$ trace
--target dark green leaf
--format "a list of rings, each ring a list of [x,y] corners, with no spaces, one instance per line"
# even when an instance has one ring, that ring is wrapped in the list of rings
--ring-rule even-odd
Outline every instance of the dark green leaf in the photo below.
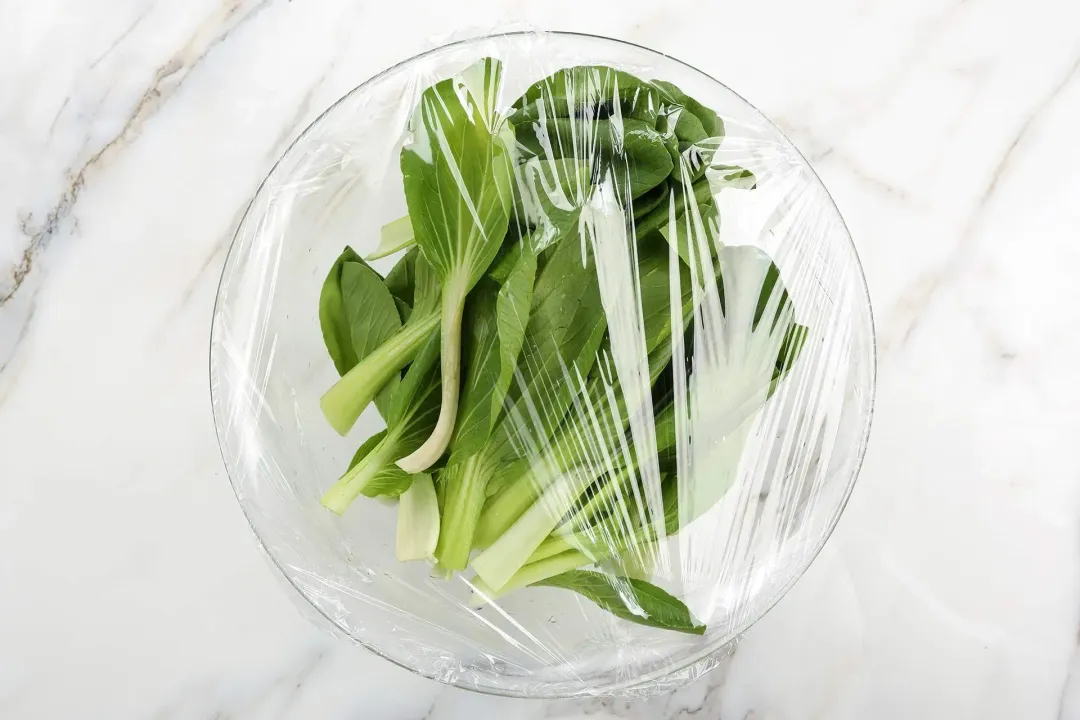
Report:
[[[412,481],[412,476],[406,473],[392,463],[382,467],[362,489],[361,493],[369,497],[397,497],[409,487]],[[373,450],[386,435],[386,430],[377,433],[363,443],[356,452],[349,465],[349,470],[355,466]]]
[[[723,121],[714,111],[704,106],[693,98],[687,95],[680,89],[672,83],[664,81],[652,81],[652,85],[660,89],[670,102],[687,110],[693,115],[697,126],[701,128],[704,137],[710,137],[719,138],[724,136],[725,132]]]
[[[532,246],[538,253],[557,241],[569,236],[576,230],[582,206],[591,194],[593,165],[588,161],[575,158],[534,157],[516,168],[515,215],[533,229],[529,237]]]
[[[606,315],[603,309],[591,254],[587,254],[583,264],[581,245],[564,241],[558,245],[536,280],[531,311],[516,377],[507,395],[510,406],[501,427],[502,433],[498,445],[513,441],[543,444],[561,421],[572,400],[581,390],[578,377],[586,377],[595,361],[597,351],[606,330]]]
[[[498,293],[496,313],[498,325],[500,368],[497,384],[492,396],[492,417],[496,418],[501,412],[505,398],[508,392],[523,344],[530,314],[537,271],[537,255],[531,247],[522,246],[518,261]]]
[[[789,328],[783,340],[778,355],[769,392],[770,397],[774,394],[779,384],[790,371],[799,356],[809,334],[809,327],[794,323]]]
[[[403,324],[406,323],[411,315],[412,309],[408,304],[399,298],[394,297],[394,301],[397,308],[400,319]]]
[[[418,353],[406,372],[391,400],[387,422],[389,430],[398,436],[399,458],[411,452],[425,440],[434,426],[439,412],[441,384],[438,370],[439,348],[439,337],[437,333],[431,336]]]
[[[516,124],[552,117],[586,117],[605,118],[615,114],[616,104],[623,117],[641,120],[651,125],[655,123],[659,91],[654,87],[629,73],[602,66],[578,66],[560,70],[532,85],[514,104],[515,111],[511,117]]]
[[[489,278],[484,278],[477,284],[467,301],[463,330],[462,356],[465,369],[465,380],[463,384],[460,404],[451,447],[452,453],[468,455],[477,452],[489,436],[492,422],[492,396],[498,380],[500,370],[498,325],[496,305],[500,286]]]
[[[648,191],[664,180],[672,171],[672,160],[660,134],[646,122],[632,119],[617,121],[603,119],[552,118],[527,124],[515,128],[518,142],[524,151],[523,158],[532,156],[549,159],[575,159],[586,164],[589,170],[588,175],[595,180],[610,178],[620,187],[624,187],[628,176],[631,197],[636,197]]]
[[[501,63],[486,57],[458,75],[424,90],[410,124],[412,139],[401,151],[401,166],[407,203],[416,241],[427,259],[443,281],[461,272],[468,290],[477,282],[497,253],[507,228],[511,195],[511,156],[499,135],[492,104],[498,91]]]
[[[778,267],[770,261],[770,265],[767,271],[763,282],[755,311],[752,327],[755,331],[771,305],[775,308],[771,327],[775,328],[785,314],[789,312],[791,302],[787,290],[780,278],[780,272]],[[763,251],[746,245],[744,249],[740,248],[741,252],[765,255]],[[773,294],[778,294],[777,298],[773,298]]]
[[[674,222],[669,222],[659,229],[661,235],[674,246],[679,257],[686,266],[694,270],[694,277],[700,282],[709,275],[709,268],[716,268],[719,233],[719,214],[712,203],[690,204],[695,199],[679,190],[674,193],[676,208],[676,218]],[[703,260],[707,253],[709,260]]]
[[[667,182],[662,182],[650,191],[633,200],[633,216],[634,220],[640,219],[658,207],[661,203],[666,202],[670,189]]]
[[[699,205],[706,204],[711,201],[712,193],[707,178],[701,178],[692,184],[693,195],[687,194],[682,185],[674,184],[667,203],[661,203],[653,210],[637,221],[635,226],[637,237],[642,238],[667,226],[673,209],[676,217],[681,217],[692,202]]]
[[[705,633],[705,626],[697,623],[684,603],[660,588],[645,581],[620,577],[612,577],[588,570],[572,570],[536,583],[538,585],[567,589],[578,593],[619,618],[643,625],[699,635]]]
[[[504,283],[516,264],[518,259],[520,241],[512,241],[509,236],[504,243],[495,259],[488,270],[488,276],[501,286]],[[528,242],[527,238],[518,239],[518,240]]]
[[[465,334],[466,340],[463,354],[467,361],[466,377],[452,449],[454,453],[471,454],[479,452],[490,436],[494,424],[501,415],[504,400],[509,389],[524,340],[532,298],[536,269],[536,255],[526,243],[517,248],[518,259],[500,289],[491,279],[482,280],[470,297]]]
[[[415,281],[415,269],[418,249],[414,247],[402,256],[387,275],[384,282],[387,288],[393,296],[411,307],[414,303]]]
[[[352,347],[351,329],[342,294],[341,283],[342,268],[346,262],[362,262],[360,256],[350,247],[346,247],[333,264],[325,280],[320,294],[319,307],[319,317],[325,344],[339,374],[343,375],[359,361]]]
[[[357,262],[346,262],[342,268],[341,279],[342,296],[351,330],[352,346],[358,362],[366,357],[399,330],[402,324],[394,299],[378,274],[365,264]],[[375,404],[385,419],[390,398],[400,378],[395,374],[376,396]]]

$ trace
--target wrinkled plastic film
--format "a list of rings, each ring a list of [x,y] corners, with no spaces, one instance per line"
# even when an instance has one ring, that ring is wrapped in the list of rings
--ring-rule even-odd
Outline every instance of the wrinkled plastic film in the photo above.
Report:
[[[232,483],[253,530],[287,582],[338,631],[403,666],[441,681],[500,694],[554,696],[667,690],[711,668],[804,571],[832,532],[858,471],[869,427],[874,385],[874,330],[859,261],[836,207],[806,162],[782,135],[741,98],[697,71],[651,51],[598,38],[527,32],[459,42],[403,63],[357,88],[319,118],[287,152],[251,202],[225,266],[214,319],[210,375],[219,440]]]

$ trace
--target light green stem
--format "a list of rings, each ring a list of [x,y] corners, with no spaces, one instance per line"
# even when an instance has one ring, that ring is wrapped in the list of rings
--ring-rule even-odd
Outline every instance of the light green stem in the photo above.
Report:
[[[433,432],[415,452],[398,461],[398,467],[410,473],[423,472],[436,462],[449,445],[455,425],[460,391],[461,337],[462,318],[466,296],[469,288],[466,279],[460,278],[447,284],[443,297],[442,310],[441,361],[442,396],[439,416]]]
[[[321,503],[330,510],[339,515],[343,513],[379,471],[394,459],[399,438],[396,433],[389,433],[369,453],[343,475],[338,481],[321,499]]]
[[[584,554],[576,550],[569,550],[557,555],[542,559],[524,566],[517,572],[499,589],[493,589],[480,578],[473,580],[473,585],[477,592],[477,597],[473,604],[482,605],[485,601],[481,595],[493,600],[509,592],[583,566],[590,564],[590,559]]]
[[[462,461],[448,466],[443,472],[442,480],[445,484],[445,496],[442,514],[443,520],[435,555],[444,568],[452,570],[462,570],[466,567],[473,544],[473,537],[485,496],[486,485],[495,469],[481,452]]]
[[[437,312],[419,316],[413,315],[401,330],[377,348],[344,375],[322,396],[320,404],[324,414],[331,426],[341,435],[347,434],[366,407],[392,378],[413,359],[428,337],[437,329],[439,318]]]
[[[475,559],[472,564],[478,575],[492,588],[501,589],[516,572],[520,569],[556,526],[584,489],[582,478],[572,472],[562,476],[496,541]]]

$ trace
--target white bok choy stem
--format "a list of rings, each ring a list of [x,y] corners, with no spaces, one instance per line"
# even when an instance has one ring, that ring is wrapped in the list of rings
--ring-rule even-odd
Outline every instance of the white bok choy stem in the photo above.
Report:
[[[501,62],[484,57],[454,77],[439,82],[424,91],[410,121],[411,141],[403,147],[400,160],[407,204],[416,243],[442,281],[442,407],[433,433],[415,452],[397,462],[402,469],[413,474],[429,468],[445,451],[454,432],[460,389],[461,322],[466,297],[494,260],[506,235],[512,206],[513,158],[505,123],[493,110],[501,82]]]
[[[400,495],[396,541],[396,556],[399,561],[427,560],[433,556],[440,530],[440,517],[437,497],[433,481],[428,473],[415,474],[409,489]]]

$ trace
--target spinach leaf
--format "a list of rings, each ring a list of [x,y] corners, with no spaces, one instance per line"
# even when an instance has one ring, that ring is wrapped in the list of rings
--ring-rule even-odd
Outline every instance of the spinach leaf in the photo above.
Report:
[[[576,592],[619,618],[643,625],[699,635],[705,632],[706,627],[696,622],[684,603],[660,588],[645,581],[621,577],[613,577],[587,570],[572,570],[538,582],[533,585],[561,588]]]
[[[416,451],[398,462],[409,472],[423,471],[439,458],[451,439],[459,402],[461,351],[461,324],[466,297],[494,259],[507,231],[511,202],[512,168],[511,148],[506,147],[501,122],[492,109],[500,86],[501,63],[488,57],[467,68],[460,75],[438,83],[423,92],[410,124],[411,140],[400,152],[406,199],[417,245],[439,276],[442,285],[441,350],[442,397],[439,419],[431,435]]]
[[[339,374],[343,375],[356,365],[357,359],[352,346],[351,328],[341,288],[341,273],[346,262],[362,262],[360,256],[350,247],[346,247],[333,264],[325,280],[320,294],[319,307],[319,316],[324,342]]]

